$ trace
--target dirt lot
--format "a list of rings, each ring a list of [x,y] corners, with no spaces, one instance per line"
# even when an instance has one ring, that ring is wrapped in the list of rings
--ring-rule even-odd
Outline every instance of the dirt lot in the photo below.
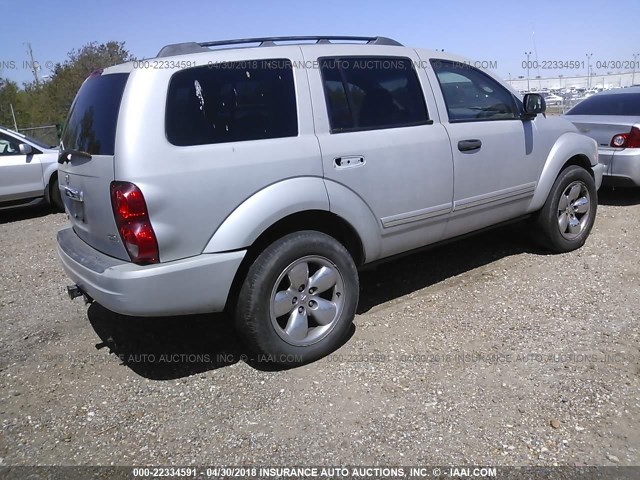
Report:
[[[0,465],[67,464],[109,464],[408,465],[416,464],[569,465],[640,465],[640,191],[603,191],[595,229],[585,248],[567,255],[546,255],[531,244],[522,225],[514,225],[390,263],[362,274],[361,302],[352,337],[333,355],[306,367],[277,372],[243,361],[243,352],[221,315],[146,320],[116,315],[94,304],[87,309],[80,300],[69,301],[64,291],[67,281],[55,254],[55,232],[66,220],[43,209],[0,212],[0,420]]]

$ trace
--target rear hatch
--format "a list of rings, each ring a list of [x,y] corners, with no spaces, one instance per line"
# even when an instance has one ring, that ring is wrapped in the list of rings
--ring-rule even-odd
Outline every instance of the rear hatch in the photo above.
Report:
[[[110,195],[110,185],[114,178],[114,155],[116,130],[121,101],[129,74],[125,73],[104,74],[99,70],[85,80],[77,94],[71,107],[62,136],[59,172],[59,183],[64,204],[74,230],[79,237],[94,248],[108,255],[129,261],[129,256],[120,239],[112,210]]]

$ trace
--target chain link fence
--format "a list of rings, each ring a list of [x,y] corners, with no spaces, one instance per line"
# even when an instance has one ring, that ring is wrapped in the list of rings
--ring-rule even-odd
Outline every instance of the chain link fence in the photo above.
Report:
[[[42,126],[26,128],[22,128],[18,129],[19,132],[25,135],[33,138],[53,147],[57,147],[59,143],[60,127],[59,125],[48,125],[46,126]]]

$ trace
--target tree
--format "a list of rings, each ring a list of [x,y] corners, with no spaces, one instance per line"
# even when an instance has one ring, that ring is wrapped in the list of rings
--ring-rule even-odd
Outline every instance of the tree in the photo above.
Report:
[[[0,124],[14,128],[9,104],[13,105],[18,126],[22,128],[63,123],[78,90],[89,74],[96,70],[133,60],[135,59],[126,48],[124,42],[111,41],[106,43],[91,42],[76,50],[69,51],[67,60],[55,65],[50,80],[44,83],[37,82],[26,83],[23,89],[19,89],[15,82],[0,79],[0,106]]]
[[[14,126],[13,116],[11,110],[11,106],[13,106],[14,110],[18,110],[18,107],[22,106],[20,100],[20,91],[17,84],[10,80],[0,78],[0,125],[13,128]],[[18,115],[16,112],[16,118]]]
[[[124,42],[111,41],[104,44],[90,43],[78,50],[73,50],[68,54],[68,58],[63,64],[56,64],[50,81],[43,85],[46,100],[50,103],[51,107],[48,111],[48,118],[43,120],[57,123],[64,120],[66,116],[78,90],[89,74],[96,70],[133,60],[134,58],[124,46]]]

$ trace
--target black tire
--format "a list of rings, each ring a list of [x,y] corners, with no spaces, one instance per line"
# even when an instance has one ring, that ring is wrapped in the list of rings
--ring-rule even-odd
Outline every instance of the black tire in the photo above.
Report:
[[[56,176],[51,182],[49,194],[49,198],[50,204],[53,210],[57,212],[64,212],[64,205],[61,196],[58,183],[58,179]]]
[[[560,253],[572,251],[583,246],[593,226],[597,210],[597,192],[594,180],[590,173],[581,167],[573,165],[562,170],[552,187],[544,206],[538,214],[536,220],[537,227],[542,234],[540,239],[543,246],[553,252]],[[570,196],[566,193],[575,186],[581,187],[577,199],[569,200]],[[580,208],[584,203],[576,207],[576,201],[585,199],[589,202],[586,213],[580,213]],[[560,220],[561,215],[574,225],[575,232],[569,231],[569,222],[563,233],[563,225]],[[567,202],[567,208],[560,209]],[[575,222],[579,222],[579,228]],[[559,204],[563,199],[563,204]]]
[[[354,318],[359,296],[359,281],[356,267],[351,256],[344,246],[332,237],[317,231],[301,231],[287,235],[273,243],[260,253],[249,269],[244,283],[240,291],[235,311],[235,325],[238,333],[251,353],[258,355],[252,359],[260,362],[292,366],[306,364],[327,355],[342,345],[348,334]],[[307,321],[307,338],[293,339],[286,330],[301,314]],[[315,314],[323,313],[324,322],[328,303],[336,307],[329,315],[333,320],[324,324],[317,322]],[[301,285],[293,285],[291,278],[304,278],[305,271],[307,280]],[[312,284],[315,279],[324,278],[324,286],[314,288]],[[327,275],[336,280],[335,286],[321,292],[319,290],[333,281]],[[276,311],[278,307],[291,309],[278,317]],[[295,333],[300,336],[305,327],[300,327]],[[326,275],[321,277],[319,271],[324,268]],[[293,276],[294,271],[304,273]],[[286,299],[279,303],[277,299]]]

